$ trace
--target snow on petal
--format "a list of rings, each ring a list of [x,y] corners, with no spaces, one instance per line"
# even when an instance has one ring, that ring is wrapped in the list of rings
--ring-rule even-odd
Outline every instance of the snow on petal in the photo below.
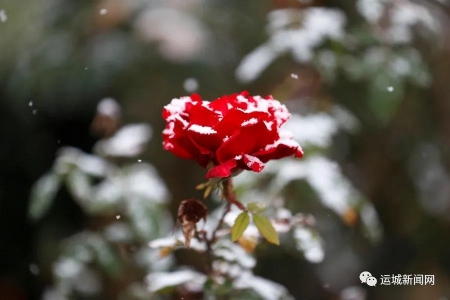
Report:
[[[252,119],[247,120],[243,122],[242,122],[241,126],[253,125],[257,123],[259,121],[255,118],[250,118]]]
[[[246,154],[244,154],[244,158],[243,159],[246,165],[250,168],[255,172],[259,172],[264,168],[265,164],[260,160],[257,157]]]
[[[188,129],[188,130],[193,131],[197,133],[204,134],[208,135],[217,133],[213,128],[206,126],[202,126],[194,124],[192,124]]]

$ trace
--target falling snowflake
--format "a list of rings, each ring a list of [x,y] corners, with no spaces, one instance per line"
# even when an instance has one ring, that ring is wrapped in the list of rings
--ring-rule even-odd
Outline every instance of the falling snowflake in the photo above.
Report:
[[[197,80],[194,78],[189,78],[185,80],[183,84],[183,87],[185,91],[190,93],[195,92],[198,88],[199,85]]]

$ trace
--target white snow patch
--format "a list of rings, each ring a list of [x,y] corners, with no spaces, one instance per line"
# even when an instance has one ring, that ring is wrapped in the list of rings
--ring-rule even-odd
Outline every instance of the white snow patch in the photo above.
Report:
[[[96,152],[102,155],[108,156],[131,157],[138,155],[142,153],[146,144],[151,138],[152,131],[149,125],[145,124],[133,124],[131,125],[127,125],[121,128],[115,135],[108,139],[102,140],[97,143],[94,148]]]
[[[287,52],[291,52],[296,60],[300,62],[308,61],[312,58],[314,49],[321,44],[327,39],[340,40],[344,37],[344,28],[346,21],[345,15],[340,10],[314,7],[302,10],[286,9],[280,9],[272,11],[269,15],[269,22],[268,29],[271,36],[268,42],[260,46],[249,54],[245,56],[236,70],[235,76],[242,82],[250,82],[254,80],[279,56]],[[302,25],[299,29],[289,25],[297,25],[299,19],[302,19]]]
[[[240,289],[250,288],[260,295],[261,298],[265,300],[273,300],[284,299],[288,294],[287,289],[279,284],[260,277],[253,275],[251,272],[247,271],[246,272],[242,272],[235,282],[235,288]]]
[[[383,13],[384,7],[384,6],[381,0],[361,0],[357,1],[356,6],[361,15],[368,21],[372,23],[376,23],[381,17]]]
[[[261,165],[264,165],[261,160],[260,161],[257,157],[249,155],[246,154],[245,157],[246,161],[247,160],[246,164],[249,168],[253,168],[251,167],[255,164]]]
[[[196,132],[202,134],[208,135],[217,133],[215,130],[210,127],[206,126],[202,126],[194,124],[192,124],[189,128],[188,130]]]
[[[238,80],[242,82],[249,82],[253,81],[274,61],[277,57],[277,53],[275,49],[273,49],[271,45],[262,45],[257,48],[252,52],[244,57],[235,72],[235,75]]]
[[[164,110],[165,109],[172,115],[176,115],[181,113],[185,111],[186,107],[186,103],[191,102],[192,102],[196,103],[189,97],[183,97],[179,98],[174,98],[168,105],[164,106]]]
[[[191,13],[176,9],[166,8],[148,7],[147,9],[141,10],[135,19],[134,26],[139,37],[145,41],[151,43],[155,43],[159,49],[160,53],[166,58],[173,61],[189,61],[200,56],[206,48],[207,43],[209,39],[208,33],[203,23]]]
[[[121,115],[121,110],[120,106],[115,99],[111,98],[103,98],[99,103],[97,107],[97,112],[102,115],[113,117],[117,117]]]
[[[133,199],[134,197],[138,198],[141,197],[145,199],[150,199],[158,203],[163,203],[167,201],[169,197],[169,193],[164,183],[153,166],[144,163],[140,163],[132,166],[127,177],[124,182],[124,189],[125,187],[124,195],[128,195],[129,198]]]
[[[257,123],[258,121],[258,119],[256,118],[252,118],[246,121],[242,122],[241,126],[253,125]]]
[[[155,272],[150,274],[146,276],[145,281],[147,285],[148,290],[152,292],[158,291],[167,287],[176,286],[188,283],[192,283],[196,285],[202,286],[206,280],[206,276],[205,275],[192,270],[187,269],[185,270],[180,270],[172,272]]]
[[[297,248],[304,253],[306,259],[311,262],[316,263],[323,261],[325,254],[320,239],[316,236],[313,235],[311,231],[303,227],[299,227],[294,230],[294,238],[297,242]]]
[[[265,146],[264,150],[266,151],[271,150],[276,148],[280,145],[285,145],[291,148],[296,148],[294,147],[300,148],[300,146],[296,141],[289,139],[280,139],[273,143]]]
[[[177,243],[177,239],[173,236],[169,236],[171,237],[166,237],[157,239],[149,242],[148,245],[151,248],[157,248],[170,247],[174,247]]]
[[[304,147],[308,145],[323,147],[329,147],[331,144],[333,135],[338,131],[338,124],[330,115],[323,113],[319,113],[308,116],[303,116],[295,114],[284,124],[283,129],[293,133],[293,139]]]

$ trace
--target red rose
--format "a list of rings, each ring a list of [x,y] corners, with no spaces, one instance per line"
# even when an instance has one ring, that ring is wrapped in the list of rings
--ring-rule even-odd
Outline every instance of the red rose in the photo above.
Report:
[[[263,98],[259,96],[251,96],[246,92],[224,96],[211,102],[202,100],[200,96],[196,94],[178,99],[173,99],[171,103],[163,108],[163,117],[167,123],[163,135],[163,148],[182,158],[195,160],[203,167],[212,166],[206,174],[206,178],[222,178],[230,176],[232,171],[243,169],[260,172],[268,161],[292,155],[303,157],[303,152],[299,144],[291,139],[288,135],[280,133],[280,127],[289,119],[290,114],[285,106],[270,96]]]

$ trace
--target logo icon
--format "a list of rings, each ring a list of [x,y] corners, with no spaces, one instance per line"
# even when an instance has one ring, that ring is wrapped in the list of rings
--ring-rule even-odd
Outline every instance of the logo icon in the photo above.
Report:
[[[373,277],[371,273],[367,271],[363,271],[360,275],[359,277],[361,281],[361,283],[365,283],[370,286],[376,286],[377,282],[377,279],[374,277]]]

